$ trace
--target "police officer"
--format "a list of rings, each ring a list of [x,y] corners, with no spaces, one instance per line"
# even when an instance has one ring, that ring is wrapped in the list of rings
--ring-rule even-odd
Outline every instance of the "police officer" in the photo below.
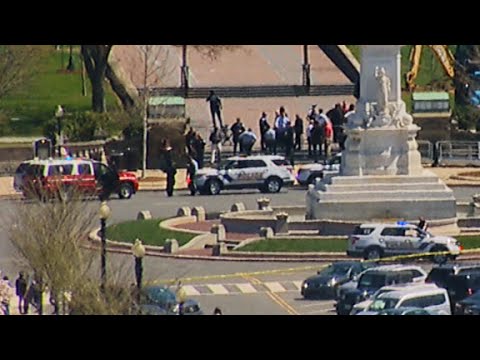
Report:
[[[174,165],[172,157],[172,148],[167,141],[165,144],[165,171],[167,175],[167,181],[166,192],[168,197],[172,197],[173,195],[174,188],[175,184],[175,176],[177,172],[177,171]]]

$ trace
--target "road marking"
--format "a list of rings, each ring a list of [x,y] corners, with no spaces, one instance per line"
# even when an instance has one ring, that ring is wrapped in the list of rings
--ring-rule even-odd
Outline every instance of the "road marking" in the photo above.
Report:
[[[236,287],[242,292],[240,293],[245,293],[247,294],[251,293],[255,293],[259,292],[249,283],[246,283],[244,284],[236,284]]]
[[[206,285],[214,294],[219,295],[225,295],[229,294],[229,292],[223,285],[217,284],[208,284],[210,285]]]
[[[268,288],[270,292],[275,293],[284,292],[287,290],[278,282],[265,282],[264,285]]]
[[[285,310],[286,310],[288,314],[293,315],[299,315],[299,314],[294,308],[278,295],[275,293],[271,291],[267,291],[266,294],[276,303]],[[252,276],[246,276],[245,274],[244,278],[247,280],[251,281],[253,284],[262,285],[266,286],[268,288],[265,283],[258,279]],[[285,290],[278,283],[277,283],[281,289]]]
[[[184,285],[183,288],[187,296],[197,296],[202,294],[193,286],[191,285]]]
[[[331,313],[335,314],[335,313],[334,309],[318,309],[320,310],[305,312],[300,314],[303,315],[318,315],[322,314],[326,315]]]
[[[296,290],[301,290],[302,282],[303,281],[293,281],[294,286],[298,289]]]
[[[322,302],[310,304],[302,305],[298,305],[298,308],[305,309],[305,308],[322,307],[322,308],[325,307],[333,308],[335,303],[335,301],[322,301]]]

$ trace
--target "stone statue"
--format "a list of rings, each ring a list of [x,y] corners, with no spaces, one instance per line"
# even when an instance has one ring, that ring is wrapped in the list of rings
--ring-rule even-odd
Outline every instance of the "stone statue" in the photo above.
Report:
[[[386,74],[385,68],[380,68],[376,67],[375,77],[378,83],[378,94],[377,92],[378,110],[379,114],[387,115],[388,117],[389,113],[388,105],[389,103],[389,97],[391,90],[391,80]]]

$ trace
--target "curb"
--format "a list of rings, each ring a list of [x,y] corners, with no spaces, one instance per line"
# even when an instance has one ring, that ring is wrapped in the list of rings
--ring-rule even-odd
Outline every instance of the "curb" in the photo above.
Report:
[[[192,255],[172,254],[164,253],[162,247],[149,246],[145,246],[146,250],[146,255],[155,257],[170,258],[182,260],[220,261],[241,262],[281,262],[285,263],[294,262],[298,263],[305,262],[317,262],[321,263],[325,262],[329,263],[335,261],[341,261],[346,259],[350,259],[346,254],[340,253],[318,253],[318,255],[312,257],[312,253],[305,255],[297,253],[288,254],[284,253],[274,256],[271,254],[263,253],[263,256],[255,253],[245,254],[238,254],[241,256],[210,256]],[[112,253],[125,254],[131,254],[131,248],[132,244],[128,243],[124,243],[107,240],[107,251]],[[90,244],[84,247],[90,249],[100,249],[100,239],[97,234],[101,228],[97,228],[90,233],[88,237]],[[457,261],[467,261],[480,260],[480,252],[457,257]]]

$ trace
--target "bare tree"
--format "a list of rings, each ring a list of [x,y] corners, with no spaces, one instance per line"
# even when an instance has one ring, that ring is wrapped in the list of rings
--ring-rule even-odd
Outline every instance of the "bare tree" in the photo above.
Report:
[[[147,159],[147,151],[148,127],[149,103],[151,92],[151,87],[154,85],[161,85],[165,78],[175,70],[172,67],[168,65],[168,59],[170,55],[170,52],[168,47],[156,45],[137,45],[143,56],[143,81],[142,104],[143,126],[143,146],[142,169],[142,177],[146,177]]]
[[[38,71],[39,61],[49,48],[47,46],[31,45],[0,45],[0,98],[4,97],[13,91],[28,85],[29,82]]]
[[[15,206],[8,219],[4,219],[4,227],[10,237],[11,242],[18,253],[18,261],[41,278],[43,283],[47,286],[52,297],[56,303],[69,303],[70,311],[76,314],[123,314],[131,312],[131,294],[120,268],[109,269],[109,281],[104,292],[101,292],[96,259],[96,254],[84,247],[88,232],[92,230],[98,219],[98,207],[94,203],[78,200],[77,195],[65,200],[40,201],[35,199],[27,203],[20,203]],[[70,298],[67,302],[67,293]]]

